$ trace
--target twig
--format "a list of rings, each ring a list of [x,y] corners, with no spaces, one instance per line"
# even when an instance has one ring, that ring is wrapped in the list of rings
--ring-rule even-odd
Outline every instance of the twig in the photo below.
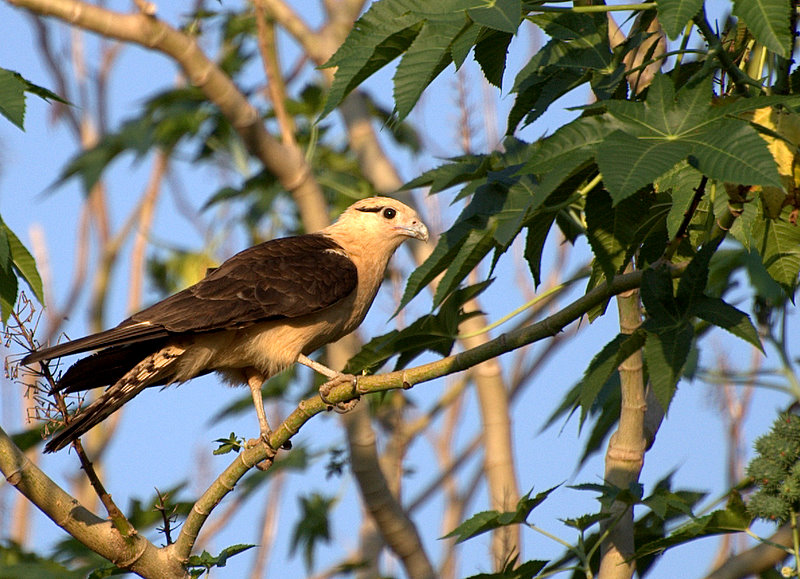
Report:
[[[705,193],[705,188],[709,178],[704,174],[696,189],[689,206],[685,212],[683,219],[676,232],[674,238],[670,241],[665,250],[662,259],[666,261],[670,261],[681,244],[688,235],[689,227],[694,216]]]
[[[128,537],[135,534],[136,530],[113,501],[110,494],[106,490],[85,452],[79,439],[76,439],[73,444],[81,464],[81,468],[85,473],[92,487],[104,506],[115,527],[119,530],[122,535]],[[40,370],[37,374],[45,379],[53,396],[56,406],[62,417],[64,424],[70,424],[71,418],[64,396],[56,388],[57,383],[47,363],[40,362]],[[33,334],[26,326],[19,314],[19,310],[14,309],[11,313],[20,336],[25,342],[29,350],[33,350],[36,346]],[[21,304],[26,303],[21,300]]]

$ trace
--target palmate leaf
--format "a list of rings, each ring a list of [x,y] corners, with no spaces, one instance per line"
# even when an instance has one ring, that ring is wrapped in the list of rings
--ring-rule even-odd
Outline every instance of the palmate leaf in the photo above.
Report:
[[[487,81],[498,88],[502,88],[502,81],[505,70],[506,60],[509,45],[513,37],[512,33],[496,31],[497,30],[485,30],[475,45],[474,52],[475,59],[478,63]]]
[[[616,131],[605,139],[598,149],[597,161],[605,183],[615,203],[621,201],[656,179],[688,156],[690,148],[683,142],[667,140],[648,140],[630,135],[621,131]]]
[[[653,183],[656,191],[670,194],[672,201],[666,221],[668,234],[671,239],[676,235],[700,183],[703,175],[686,162],[682,162],[673,167]],[[706,218],[706,212],[698,208],[693,218],[693,222]],[[708,190],[705,195],[708,196]]]
[[[675,40],[679,34],[683,31],[688,22],[699,12],[703,5],[703,0],[657,0],[657,8],[659,21],[670,39]]]
[[[39,303],[45,305],[45,300],[42,280],[37,268],[34,258],[12,230],[0,219],[0,224],[5,232],[9,247],[11,260],[16,272],[30,287]]]
[[[616,202],[632,194],[644,185],[655,180],[680,161],[687,159],[696,168],[710,177],[727,182],[781,186],[777,167],[764,141],[746,121],[734,116],[743,113],[738,104],[711,106],[712,91],[710,79],[687,86],[675,93],[673,83],[668,77],[661,75],[655,77],[644,103],[613,100],[604,103],[611,126],[620,131],[611,134],[598,149],[596,158],[610,193]]]
[[[763,347],[758,333],[749,316],[721,299],[705,296],[696,303],[693,309],[693,313],[704,320],[726,330],[732,334],[748,342],[763,352]]]
[[[0,69],[0,113],[19,128],[24,130],[25,102],[25,91],[26,85],[24,79],[18,74],[8,70]]]
[[[741,18],[758,41],[765,45],[768,49],[785,58],[789,57],[792,44],[792,37],[789,25],[792,6],[791,0],[734,0],[733,13],[736,17]]]
[[[495,251],[493,266],[501,254],[506,251],[533,213],[546,201],[547,196],[539,194],[536,182],[531,176],[519,174],[519,159],[527,157],[528,144],[513,140],[506,142],[506,153],[492,154],[479,162],[467,160],[461,167],[446,167],[433,170],[412,182],[413,186],[429,183],[444,187],[463,180],[473,180],[465,189],[472,197],[451,228],[441,235],[431,255],[409,277],[398,311],[438,275],[445,271],[434,296],[434,307],[438,306],[450,293],[454,291],[472,269],[491,252]]]
[[[747,185],[772,185],[780,188],[780,179],[775,161],[768,149],[765,142],[754,128],[748,124],[733,120],[724,120],[710,125],[694,135],[687,135],[686,142],[693,145],[689,158],[691,164],[704,174],[717,180]]]
[[[309,496],[299,496],[301,514],[292,532],[290,555],[294,553],[298,548],[302,547],[307,569],[313,568],[314,551],[318,542],[328,542],[330,538],[330,529],[329,518],[331,509],[337,500],[332,497],[325,496],[319,493],[313,493]]]
[[[453,60],[449,48],[453,40],[468,24],[463,15],[455,19],[448,16],[444,18],[427,19],[407,49],[394,75],[394,95],[395,109],[399,119],[405,118],[418,100],[426,86]]]

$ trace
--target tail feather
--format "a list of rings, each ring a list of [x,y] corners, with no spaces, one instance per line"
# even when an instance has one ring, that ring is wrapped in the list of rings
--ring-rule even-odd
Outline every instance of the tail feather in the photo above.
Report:
[[[23,357],[20,364],[27,365],[41,361],[45,361],[64,356],[109,347],[145,342],[156,339],[168,337],[169,333],[162,327],[146,322],[137,322],[127,321],[114,328],[84,337],[34,351]]]
[[[99,387],[112,385],[118,382],[126,373],[151,354],[162,349],[167,339],[163,339],[134,344],[107,348],[77,361],[63,374],[54,388],[54,392],[72,393]]]
[[[60,450],[101,422],[146,388],[152,385],[170,383],[175,373],[175,363],[185,349],[175,346],[168,346],[147,356],[126,373],[103,393],[100,397],[74,415],[65,428],[59,431],[46,445],[44,451],[50,453]]]

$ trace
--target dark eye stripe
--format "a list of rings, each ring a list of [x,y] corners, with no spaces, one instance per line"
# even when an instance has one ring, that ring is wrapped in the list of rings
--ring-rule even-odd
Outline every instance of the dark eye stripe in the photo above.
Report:
[[[371,207],[357,208],[358,211],[365,212],[372,212],[377,213],[383,210],[384,206],[378,206],[376,207]]]

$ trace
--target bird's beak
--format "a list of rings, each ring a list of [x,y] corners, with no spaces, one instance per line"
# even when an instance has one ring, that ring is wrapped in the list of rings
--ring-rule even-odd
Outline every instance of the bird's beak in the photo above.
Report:
[[[395,228],[403,235],[424,241],[429,240],[429,235],[427,227],[420,221],[415,221],[410,225]]]

